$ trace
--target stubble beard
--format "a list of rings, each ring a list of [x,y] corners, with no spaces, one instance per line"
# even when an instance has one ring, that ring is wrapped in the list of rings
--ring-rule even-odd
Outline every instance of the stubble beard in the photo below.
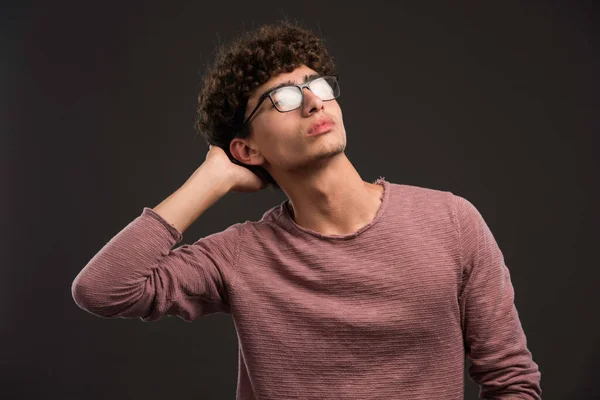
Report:
[[[333,145],[322,146],[317,153],[311,156],[310,158],[303,161],[288,168],[288,172],[310,172],[317,168],[321,167],[328,162],[343,153],[346,147],[346,140],[339,140]]]

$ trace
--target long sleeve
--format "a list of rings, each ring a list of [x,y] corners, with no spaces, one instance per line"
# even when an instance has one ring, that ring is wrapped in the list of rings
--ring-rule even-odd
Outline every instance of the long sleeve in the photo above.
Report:
[[[191,321],[201,316],[218,312],[230,313],[228,293],[228,284],[234,272],[240,233],[240,224],[233,225],[223,231],[202,238],[191,245],[183,245],[173,250],[173,246],[182,240],[182,234],[151,209],[145,207],[141,215],[131,222],[116,235],[95,255],[75,278],[71,287],[73,299],[79,307],[95,315],[105,317],[140,318],[144,321],[158,320],[167,315],[178,316],[187,321]]]
[[[463,280],[459,299],[461,314],[461,320],[466,354],[472,364],[468,371],[470,378],[480,385],[479,399],[541,399],[540,374],[538,366],[532,358],[514,301],[514,291],[510,278],[510,272],[505,264],[503,256],[489,228],[475,206],[467,200],[459,196],[455,196],[455,203],[461,249],[461,259],[463,267]]]

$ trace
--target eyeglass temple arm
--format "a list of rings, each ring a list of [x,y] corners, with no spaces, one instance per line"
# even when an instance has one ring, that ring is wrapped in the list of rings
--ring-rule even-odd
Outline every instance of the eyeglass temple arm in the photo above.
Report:
[[[260,100],[252,112],[246,119],[242,125],[242,126],[246,125],[246,124],[250,119],[256,112],[262,103],[268,96],[262,96]]]

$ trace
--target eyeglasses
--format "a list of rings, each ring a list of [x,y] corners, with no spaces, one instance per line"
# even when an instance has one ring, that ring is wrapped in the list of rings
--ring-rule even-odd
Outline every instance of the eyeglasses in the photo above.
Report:
[[[277,110],[282,113],[292,111],[298,108],[303,104],[304,96],[303,88],[307,88],[323,101],[329,101],[337,98],[340,94],[340,90],[337,76],[319,76],[304,83],[295,85],[288,85],[274,89],[262,95],[253,111],[244,122],[243,125],[247,123],[257,110],[265,99],[269,98]]]

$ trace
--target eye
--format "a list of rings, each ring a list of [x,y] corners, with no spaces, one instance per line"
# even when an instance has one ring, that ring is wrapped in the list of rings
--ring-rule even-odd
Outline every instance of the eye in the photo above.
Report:
[[[311,83],[311,88],[315,94],[321,97],[322,98],[328,98],[333,96],[333,90],[330,84],[325,79],[321,78],[316,80]]]
[[[293,109],[299,106],[302,100],[302,96],[298,89],[294,87],[285,87],[272,94],[273,102],[279,110],[284,111]]]

